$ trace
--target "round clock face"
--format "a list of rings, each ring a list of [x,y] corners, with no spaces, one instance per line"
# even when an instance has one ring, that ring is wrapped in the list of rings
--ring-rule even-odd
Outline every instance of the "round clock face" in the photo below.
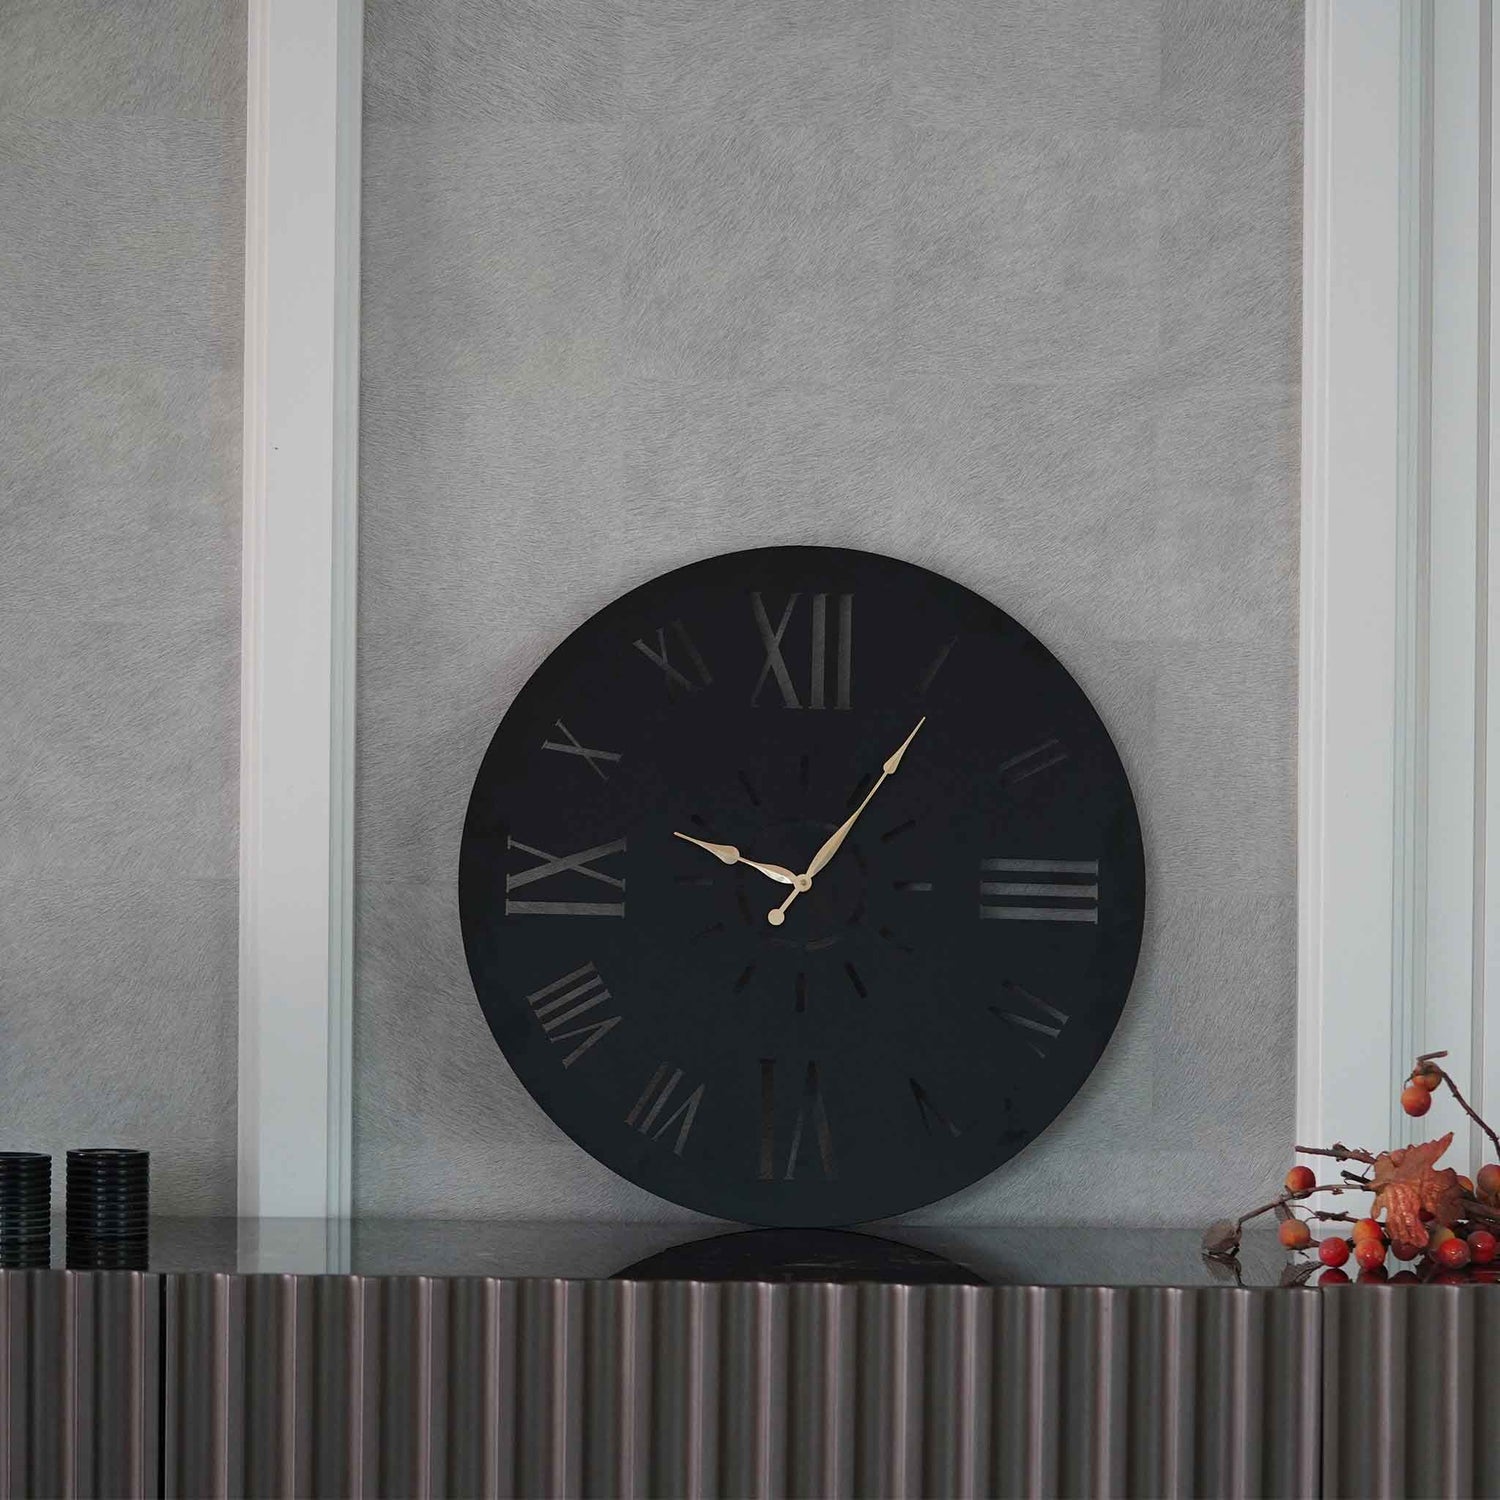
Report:
[[[495,734],[474,786],[461,846],[460,903],[467,958],[486,1021],[515,1072],[557,1125],[613,1171],[674,1202],[729,1219],[786,1226],[852,1224],[904,1212],[965,1187],[1015,1154],[1060,1112],[1097,1063],[1127,998],[1142,935],[1144,882],[1141,830],[1127,778],[1105,727],[1068,671],[1015,621],[969,590],[912,564],[844,549],[784,547],[722,555],[663,575],[600,611],[557,648],[524,687]]]

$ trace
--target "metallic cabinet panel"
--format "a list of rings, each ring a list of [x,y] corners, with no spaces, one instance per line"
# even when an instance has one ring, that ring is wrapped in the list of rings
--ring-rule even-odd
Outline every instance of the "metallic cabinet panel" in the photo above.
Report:
[[[138,1272],[94,1272],[0,1271],[0,1500],[26,1496],[154,1496],[158,1493],[160,1289],[158,1278]]]
[[[1318,1487],[1320,1296],[1263,1290],[586,1282],[405,1277],[227,1277],[165,1276],[167,1494],[579,1495],[583,1496],[1310,1495]]]
[[[1329,1496],[1412,1497],[1439,1495],[1491,1495],[1500,1493],[1500,1426],[1494,1418],[1500,1406],[1500,1292],[1485,1285],[1362,1288],[1352,1297],[1340,1292],[1324,1296],[1324,1409],[1323,1492]]]

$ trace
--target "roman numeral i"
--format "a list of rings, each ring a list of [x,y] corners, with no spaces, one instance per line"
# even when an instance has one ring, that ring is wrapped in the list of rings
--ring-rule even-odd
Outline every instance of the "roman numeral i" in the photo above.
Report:
[[[585,1038],[562,1059],[562,1067],[569,1067],[587,1050],[621,1022],[621,1015],[590,1019],[566,1030],[559,1029],[610,1000],[611,996],[592,961],[527,996],[527,1001],[552,1043],[559,1043],[579,1037]]]
[[[1099,861],[1077,861],[991,858],[981,861],[979,916],[983,919],[1098,923]]]
[[[627,840],[620,839],[573,854],[557,856],[508,836],[506,848],[519,850],[543,862],[528,869],[506,875],[505,915],[625,916],[625,904],[623,900],[617,902],[564,900],[511,899],[511,892],[569,872],[600,882],[623,892],[626,880],[592,868],[593,863],[614,854],[626,852]]]
[[[834,673],[832,708],[843,710],[851,708],[853,594],[838,594],[831,621],[828,593],[810,595],[809,666],[806,707],[820,711],[828,706],[828,669],[831,657]],[[771,624],[761,592],[751,593],[752,616],[765,651],[765,659],[751,695],[751,706],[757,706],[768,679],[774,677],[785,707],[795,709],[803,706],[782,650],[783,640],[802,594],[791,594],[774,629]]]

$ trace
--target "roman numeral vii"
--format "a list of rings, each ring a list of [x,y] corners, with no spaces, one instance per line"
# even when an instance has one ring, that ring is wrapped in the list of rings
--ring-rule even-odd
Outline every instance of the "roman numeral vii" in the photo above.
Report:
[[[626,1124],[651,1139],[659,1139],[674,1125],[679,1126],[673,1151],[678,1156],[682,1155],[706,1088],[703,1084],[678,1096],[677,1089],[683,1078],[683,1071],[665,1060],[655,1071],[642,1094],[626,1118]],[[663,1117],[663,1113],[676,1098],[675,1108]]]

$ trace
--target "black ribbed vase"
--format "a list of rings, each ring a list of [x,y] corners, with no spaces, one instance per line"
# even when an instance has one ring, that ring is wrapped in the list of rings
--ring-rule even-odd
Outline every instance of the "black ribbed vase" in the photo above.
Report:
[[[101,1246],[144,1243],[148,1234],[149,1202],[149,1152],[124,1149],[80,1149],[67,1152],[67,1186],[66,1217],[70,1264],[74,1258],[74,1245],[95,1244]]]
[[[11,1268],[47,1265],[50,1258],[51,1157],[43,1152],[0,1152],[0,1266]]]

